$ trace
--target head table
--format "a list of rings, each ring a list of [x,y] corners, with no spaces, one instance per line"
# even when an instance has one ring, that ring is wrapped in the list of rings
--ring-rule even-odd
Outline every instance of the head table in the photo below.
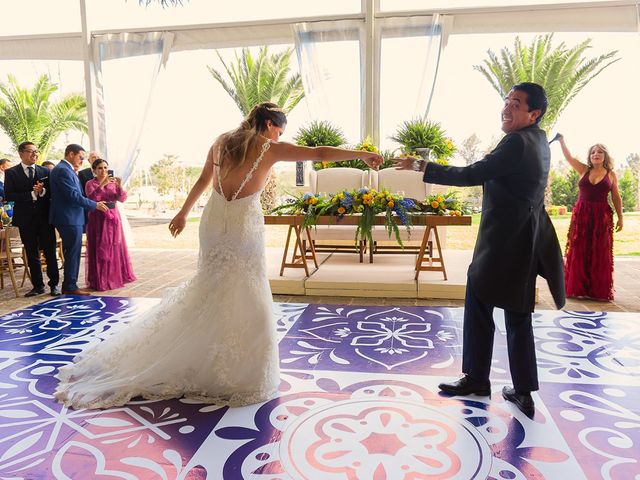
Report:
[[[312,261],[317,270],[318,264],[313,240],[312,227],[303,227],[304,215],[264,215],[265,225],[288,225],[288,232],[281,264],[280,276],[283,276],[285,268],[303,268],[307,277],[310,275],[308,260]],[[410,214],[412,226],[426,226],[423,236],[415,266],[415,279],[417,280],[421,271],[441,271],[447,281],[445,265],[437,228],[439,226],[458,226],[471,225],[472,221],[471,216],[446,216],[430,214]],[[359,215],[346,215],[339,220],[334,216],[319,216],[315,225],[358,225]],[[435,256],[427,247],[432,230],[436,244],[437,252]],[[385,215],[376,215],[373,224],[383,226],[385,225]],[[291,260],[287,262],[287,255],[292,239],[292,231],[294,245]],[[308,242],[303,242],[303,235],[306,235]],[[360,250],[361,260],[362,262],[362,250]],[[405,226],[397,225],[401,228]]]

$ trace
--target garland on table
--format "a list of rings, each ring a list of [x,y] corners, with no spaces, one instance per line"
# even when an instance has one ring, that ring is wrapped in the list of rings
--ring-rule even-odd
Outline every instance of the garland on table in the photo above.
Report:
[[[302,226],[306,228],[316,225],[318,217],[322,215],[335,216],[338,222],[346,215],[359,214],[360,218],[356,230],[355,241],[366,240],[373,244],[372,233],[374,215],[384,214],[385,218],[384,225],[389,237],[393,234],[398,244],[402,246],[399,228],[393,217],[397,217],[410,233],[411,223],[410,212],[416,210],[417,201],[392,193],[387,190],[378,191],[374,189],[362,188],[358,190],[345,190],[335,194],[322,196],[318,194],[306,193],[290,198],[283,204],[271,210],[271,213],[295,215],[304,215]]]
[[[440,215],[460,216],[467,213],[467,206],[459,200],[457,192],[451,191],[445,194],[430,195],[422,202],[396,194],[391,193],[385,189],[378,191],[374,189],[362,188],[358,190],[344,190],[335,194],[325,195],[306,193],[291,197],[282,204],[272,209],[270,213],[290,215],[303,215],[302,227],[306,228],[316,225],[318,217],[322,215],[334,216],[338,222],[346,215],[359,214],[360,218],[356,230],[355,241],[366,240],[372,243],[372,237],[373,219],[375,215],[384,214],[385,218],[385,228],[389,236],[394,235],[399,245],[403,246],[398,225],[393,217],[397,217],[410,234],[411,224],[411,214],[418,214],[422,213]]]
[[[466,205],[458,199],[457,192],[451,191],[446,194],[439,194],[431,195],[426,198],[424,203],[421,204],[421,210],[425,212],[440,215],[461,216],[468,210]]]

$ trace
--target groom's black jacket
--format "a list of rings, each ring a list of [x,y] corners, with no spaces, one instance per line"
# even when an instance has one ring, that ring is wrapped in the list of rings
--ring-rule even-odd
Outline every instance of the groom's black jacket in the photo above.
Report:
[[[529,312],[534,310],[536,276],[540,275],[546,278],[557,308],[564,306],[565,298],[562,254],[554,228],[544,206],[544,194],[550,166],[550,152],[545,132],[535,125],[505,135],[496,148],[479,161],[466,167],[443,166],[435,163],[428,163],[424,176],[424,182],[460,186],[483,185],[482,215],[472,261],[469,267],[468,276],[474,291],[479,299],[487,304],[518,312]]]

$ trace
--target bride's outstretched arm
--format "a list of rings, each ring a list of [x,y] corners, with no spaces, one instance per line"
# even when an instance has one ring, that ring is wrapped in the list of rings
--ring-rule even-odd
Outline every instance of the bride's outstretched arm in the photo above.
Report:
[[[181,233],[185,227],[188,214],[197,200],[212,181],[213,175],[213,162],[215,145],[210,148],[204,167],[198,179],[190,191],[181,209],[171,221],[169,224],[169,229],[173,237],[175,237]]]

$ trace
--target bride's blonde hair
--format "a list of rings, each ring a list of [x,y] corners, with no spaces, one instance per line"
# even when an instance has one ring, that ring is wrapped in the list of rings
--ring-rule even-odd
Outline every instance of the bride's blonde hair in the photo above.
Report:
[[[254,107],[241,123],[239,127],[222,135],[219,140],[220,144],[219,149],[219,157],[220,167],[224,164],[228,166],[226,174],[242,164],[250,147],[254,144],[258,136],[267,129],[267,122],[271,121],[273,125],[280,127],[284,127],[287,122],[286,116],[282,109],[275,104],[270,102],[262,102]]]

